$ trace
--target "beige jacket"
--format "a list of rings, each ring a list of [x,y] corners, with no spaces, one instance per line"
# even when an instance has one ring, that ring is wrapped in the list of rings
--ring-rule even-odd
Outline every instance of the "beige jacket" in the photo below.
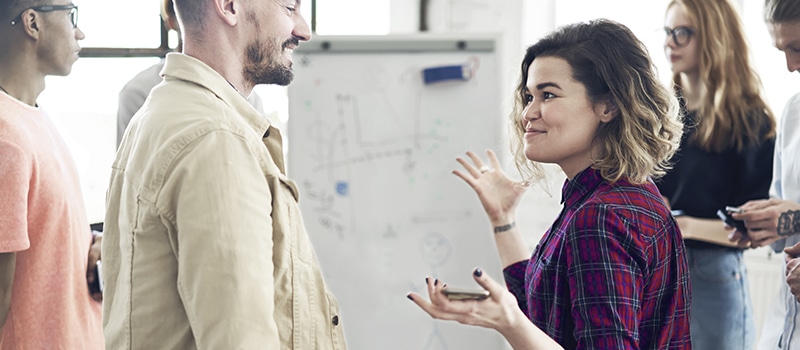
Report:
[[[182,54],[169,54],[162,74],[166,80],[154,88],[144,105],[134,118],[117,153],[109,186],[102,257],[105,283],[103,319],[107,349],[346,349],[337,302],[324,283],[319,264],[304,227],[298,204],[298,192],[294,182],[285,177],[281,136],[222,76],[200,61]]]

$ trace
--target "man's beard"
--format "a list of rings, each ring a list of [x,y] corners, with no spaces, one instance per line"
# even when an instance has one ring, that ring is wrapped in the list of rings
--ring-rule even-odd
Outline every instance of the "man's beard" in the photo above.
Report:
[[[262,84],[274,84],[283,86],[287,86],[293,79],[294,75],[292,69],[282,64],[282,48],[279,50],[273,42],[264,42],[256,40],[246,46],[245,61],[243,67],[243,76],[245,80],[253,85]],[[293,38],[286,41],[283,45],[284,47],[298,40]]]

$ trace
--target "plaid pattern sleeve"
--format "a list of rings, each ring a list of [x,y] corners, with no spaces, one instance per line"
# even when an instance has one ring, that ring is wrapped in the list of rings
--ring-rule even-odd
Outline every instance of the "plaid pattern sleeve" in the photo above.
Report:
[[[633,185],[622,180],[614,184],[606,183],[592,170],[577,176],[564,190],[563,221],[555,224],[552,230],[546,234],[528,264],[525,280],[528,311],[531,321],[567,349],[687,349],[691,347],[689,333],[690,288],[684,246],[676,224],[661,200],[654,184]]]
[[[625,219],[618,216],[606,206],[594,206],[583,209],[577,213],[565,246],[568,263],[568,280],[571,292],[572,306],[571,315],[575,324],[574,334],[581,348],[626,349],[638,348],[639,332],[639,316],[642,305],[641,296],[644,290],[646,258],[638,247],[643,243],[630,236],[624,237],[620,234],[632,231]]]
[[[509,291],[516,297],[519,306],[525,315],[528,315],[528,309],[525,282],[525,275],[528,265],[528,260],[523,260],[508,266],[503,271],[506,284]]]
[[[652,205],[646,193],[620,193],[619,201],[626,204],[609,204],[587,205],[578,210],[573,218],[565,245],[568,264],[568,282],[570,287],[572,304],[571,315],[575,326],[574,335],[580,348],[626,349],[643,348],[665,348],[680,344],[661,333],[664,327],[668,329],[683,328],[688,346],[688,312],[682,298],[675,296],[688,296],[688,281],[681,247],[677,251],[673,245],[680,242],[679,238],[662,217],[649,210]],[[609,193],[607,198],[617,194]]]

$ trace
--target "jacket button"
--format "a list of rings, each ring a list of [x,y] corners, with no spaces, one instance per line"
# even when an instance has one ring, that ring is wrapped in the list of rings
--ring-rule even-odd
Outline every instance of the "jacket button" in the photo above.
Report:
[[[339,318],[338,315],[334,315],[332,319],[332,322],[333,326],[338,326],[339,322]]]

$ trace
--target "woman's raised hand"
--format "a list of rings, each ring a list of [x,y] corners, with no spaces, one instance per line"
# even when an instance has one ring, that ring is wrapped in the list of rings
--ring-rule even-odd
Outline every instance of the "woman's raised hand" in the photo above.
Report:
[[[515,182],[508,178],[503,171],[495,154],[492,150],[486,150],[489,165],[485,164],[481,158],[471,151],[467,151],[468,160],[460,157],[456,159],[463,167],[465,171],[453,170],[454,174],[462,179],[475,190],[489,218],[495,226],[513,222],[515,210],[527,186],[522,183]]]

